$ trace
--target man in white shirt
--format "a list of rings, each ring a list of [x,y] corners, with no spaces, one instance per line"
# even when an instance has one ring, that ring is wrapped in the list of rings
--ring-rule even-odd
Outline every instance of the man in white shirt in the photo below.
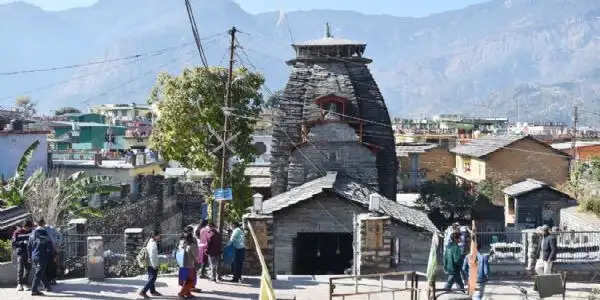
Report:
[[[148,261],[147,271],[148,273],[148,280],[144,288],[140,291],[139,296],[145,299],[149,298],[146,293],[149,290],[152,296],[163,296],[158,292],[157,292],[155,287],[155,283],[157,279],[159,262],[158,253],[158,249],[157,242],[160,241],[160,234],[158,231],[154,231],[146,246]]]

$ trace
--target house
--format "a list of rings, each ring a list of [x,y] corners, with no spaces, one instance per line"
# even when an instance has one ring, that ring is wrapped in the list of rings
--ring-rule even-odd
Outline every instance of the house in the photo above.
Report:
[[[450,153],[448,149],[443,147],[438,144],[426,143],[402,143],[396,145],[396,152],[398,156],[399,167],[398,178],[398,191],[411,192],[418,191],[419,187],[425,182],[430,181],[434,181],[447,174],[450,174],[455,166],[455,154]]]
[[[542,181],[552,186],[557,186],[564,183],[569,177],[569,164],[570,156],[530,136],[485,136],[457,146],[450,151],[456,154],[456,165],[453,172],[459,179],[475,185],[485,180],[503,185],[507,185],[522,181],[528,178],[534,178]]]
[[[109,149],[113,147],[109,144],[115,144],[117,137],[125,134],[126,128],[121,126],[114,126],[99,122],[67,121],[55,121],[48,123],[53,131],[50,138],[48,140],[51,144],[51,149],[60,151],[69,150],[92,150]]]
[[[37,169],[47,170],[48,164],[48,160],[47,147],[48,149],[47,139],[48,131],[30,130],[24,130],[16,126],[17,130],[10,128],[6,128],[0,132],[0,144],[2,148],[2,159],[0,159],[0,179],[6,180],[14,175],[18,164],[21,158],[28,147],[36,141],[40,142],[37,148],[34,152],[31,160],[26,171],[26,175],[30,175]]]
[[[427,265],[432,236],[439,233],[424,211],[408,207],[386,198],[369,187],[337,172],[328,172],[325,176],[314,179],[264,201],[255,199],[254,212],[245,216],[245,223],[251,223],[268,264],[275,274],[342,274],[353,267],[358,274],[364,274],[402,269],[412,270],[416,269],[424,270]],[[260,269],[253,250],[248,255],[248,271],[255,272]],[[254,242],[250,238],[246,241],[251,249]]]
[[[600,158],[600,141],[577,141],[575,145],[575,155],[573,155],[573,146],[572,142],[555,143],[551,144],[553,148],[564,152],[570,155],[577,160],[581,160],[585,161],[594,158]]]
[[[151,121],[153,113],[152,108],[148,105],[144,105],[133,103],[131,104],[102,104],[93,106],[90,108],[90,112],[103,115],[106,119],[108,124],[115,125],[120,125],[124,122],[139,121]]]
[[[141,175],[162,175],[165,164],[155,152],[139,152],[128,156],[124,154],[114,153],[109,153],[103,154],[89,151],[81,152],[71,152],[59,153],[55,152],[51,153],[51,165],[54,170],[66,176],[83,170],[89,176],[106,176],[110,177],[112,183],[127,186],[129,191],[134,194],[138,194],[138,187],[136,183],[136,178]]]
[[[576,203],[570,196],[556,189],[541,181],[533,179],[528,179],[511,185],[503,189],[505,200],[504,211],[506,228],[519,230],[535,228],[542,225],[557,226],[561,223],[560,216],[560,212],[563,208],[575,205]]]

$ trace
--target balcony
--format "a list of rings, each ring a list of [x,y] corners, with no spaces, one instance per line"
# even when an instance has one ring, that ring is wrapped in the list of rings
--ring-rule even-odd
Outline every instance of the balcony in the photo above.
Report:
[[[107,152],[103,153],[92,151],[75,151],[70,150],[66,151],[54,151],[48,153],[49,157],[48,161],[51,162],[51,166],[93,167],[91,166],[110,168],[133,168],[150,164],[163,162],[159,154],[155,152],[141,152],[135,154],[131,152],[121,153],[123,152]]]

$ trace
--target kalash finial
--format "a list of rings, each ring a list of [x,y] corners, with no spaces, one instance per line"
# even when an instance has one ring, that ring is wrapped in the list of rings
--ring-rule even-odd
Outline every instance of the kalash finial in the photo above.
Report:
[[[325,38],[333,38],[332,33],[331,35],[330,27],[328,22],[326,22],[325,29],[326,29],[325,34]]]

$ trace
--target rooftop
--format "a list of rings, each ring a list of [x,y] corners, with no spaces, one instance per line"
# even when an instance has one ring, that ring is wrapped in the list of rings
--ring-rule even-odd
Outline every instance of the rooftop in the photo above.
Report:
[[[408,153],[423,153],[435,148],[438,147],[438,144],[426,143],[404,143],[400,144],[396,144],[396,150],[397,156],[407,156]]]
[[[262,213],[269,214],[286,208],[309,199],[318,194],[328,191],[334,192],[337,196],[356,203],[364,207],[368,208],[371,194],[376,194],[381,201],[379,210],[374,212],[387,215],[398,221],[432,232],[439,232],[425,212],[400,204],[388,199],[365,186],[336,172],[328,172],[325,176],[315,179],[269,199],[264,202]]]
[[[110,124],[91,122],[86,122],[66,121],[54,121],[50,123],[49,124],[50,127],[70,127],[74,124],[78,125],[80,127],[107,127],[118,128],[122,128],[126,128],[122,126],[108,125]]]
[[[511,196],[517,196],[549,186],[544,182],[530,178],[525,180],[509,186],[503,189],[503,192]]]
[[[505,148],[518,141],[526,139],[536,142],[546,147],[557,154],[567,157],[569,155],[554,149],[547,144],[529,135],[524,136],[518,135],[507,135],[505,136],[484,136],[477,139],[474,139],[464,144],[460,144],[449,151],[460,155],[464,155],[479,158],[481,158],[501,149]]]
[[[551,144],[551,147],[558,150],[567,150],[573,147],[571,142],[564,142],[562,143],[555,143]],[[576,147],[583,147],[600,145],[600,141],[577,141],[576,143]]]

